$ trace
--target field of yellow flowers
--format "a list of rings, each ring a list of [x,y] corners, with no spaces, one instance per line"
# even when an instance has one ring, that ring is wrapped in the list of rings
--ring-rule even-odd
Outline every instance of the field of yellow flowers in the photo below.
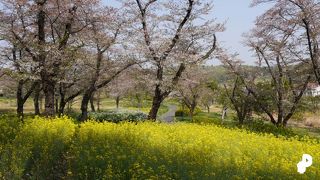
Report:
[[[78,125],[74,120],[66,117],[51,119],[36,118],[31,120],[27,120],[23,125],[16,126],[13,120],[1,117],[0,122],[0,179],[19,179],[23,178],[40,179],[172,179],[312,179],[320,179],[320,144],[310,139],[299,140],[295,138],[285,139],[266,134],[256,134],[238,129],[228,129],[212,125],[201,125],[181,123],[173,124],[166,124],[146,122],[137,124],[131,123],[122,123],[118,124],[89,121]],[[310,154],[313,158],[313,163],[302,176],[297,171],[297,163],[301,160],[302,154]]]

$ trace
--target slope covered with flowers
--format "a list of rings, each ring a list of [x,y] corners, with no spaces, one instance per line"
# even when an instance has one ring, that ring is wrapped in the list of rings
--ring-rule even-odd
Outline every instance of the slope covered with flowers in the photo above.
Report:
[[[306,139],[302,141],[294,138],[288,139],[277,138],[272,135],[259,135],[242,130],[230,129],[209,125],[200,125],[180,123],[175,124],[143,123],[122,123],[118,124],[110,123],[101,123],[90,121],[77,125],[70,118],[65,117],[49,120],[38,118],[27,122],[17,130],[12,130],[17,134],[9,141],[1,141],[0,156],[1,160],[0,167],[0,176],[10,179],[29,176],[33,178],[58,178],[81,179],[125,179],[132,178],[143,179],[147,178],[156,179],[246,179],[318,179],[320,175],[320,144],[311,140]],[[312,155],[314,160],[313,164],[303,176],[297,173],[297,164],[305,153]],[[7,133],[11,135],[10,126],[4,127],[6,123],[0,123]],[[5,131],[1,132],[1,138],[5,138]]]

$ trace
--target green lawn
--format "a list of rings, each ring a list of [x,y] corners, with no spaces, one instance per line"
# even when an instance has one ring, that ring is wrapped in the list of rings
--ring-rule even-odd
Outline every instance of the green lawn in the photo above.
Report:
[[[138,107],[137,103],[127,98],[123,98],[125,99],[121,99],[119,106],[120,109],[125,110],[142,111],[140,112],[148,113],[150,109],[151,105],[151,101],[149,100],[144,100],[144,101],[141,108]],[[16,100],[13,98],[8,98],[0,97],[0,112],[4,113],[7,112],[13,113],[16,112]],[[116,103],[114,99],[108,98],[102,98],[100,101],[100,111],[115,110],[116,108]],[[174,100],[167,100],[169,101],[164,101],[164,102],[161,106],[158,114],[159,116],[168,111],[168,109],[167,105],[170,104],[174,103]],[[77,97],[79,98],[76,98],[72,105],[72,112],[79,113],[80,113],[80,109],[81,97]],[[25,102],[24,111],[26,113],[32,113],[34,110],[33,103],[32,99],[28,99],[26,103]],[[97,103],[95,100],[95,107],[97,110]],[[89,111],[91,110],[89,105]],[[66,110],[67,112],[67,108],[66,106]],[[44,107],[41,108],[44,109]]]

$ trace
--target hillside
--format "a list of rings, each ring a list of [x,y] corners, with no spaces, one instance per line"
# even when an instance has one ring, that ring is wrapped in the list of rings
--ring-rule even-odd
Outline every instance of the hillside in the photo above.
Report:
[[[36,118],[21,126],[13,126],[12,121],[1,121],[0,152],[1,156],[0,177],[7,179],[13,179],[26,175],[36,179],[50,178],[85,179],[89,178],[98,179],[183,179],[187,178],[194,179],[288,179],[316,179],[320,173],[319,153],[320,145],[315,141],[309,139],[299,140],[292,138],[288,140],[276,137],[272,135],[250,133],[244,130],[228,129],[216,126],[209,126],[181,123],[172,124],[150,123],[122,123],[118,124],[110,123],[100,123],[91,121],[83,123],[78,126],[74,124],[74,120],[64,117],[51,120]],[[314,157],[314,163],[303,176],[297,173],[297,164],[306,152]],[[10,141],[5,137],[11,137]]]

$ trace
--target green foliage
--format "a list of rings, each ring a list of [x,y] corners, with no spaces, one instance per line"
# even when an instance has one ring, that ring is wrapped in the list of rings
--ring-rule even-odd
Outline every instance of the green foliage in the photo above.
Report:
[[[175,118],[179,121],[188,122],[192,122],[196,123],[201,124],[213,124],[225,127],[226,128],[234,129],[238,129],[238,128],[247,130],[247,131],[256,133],[261,134],[272,134],[276,136],[291,137],[297,136],[297,134],[293,132],[290,128],[279,127],[272,124],[271,123],[261,119],[253,119],[255,120],[245,121],[243,124],[239,124],[239,123],[236,119],[234,114],[229,113],[226,119],[222,121],[221,118],[221,114],[212,112],[213,113],[209,113],[201,112],[193,117],[193,122],[190,118],[186,117],[180,118],[182,117],[177,117]]]
[[[90,113],[90,115],[89,115],[91,119],[94,119],[101,122],[104,121],[118,123],[122,121],[136,122],[145,120],[146,118],[147,120],[147,115],[141,112],[137,112],[121,111],[106,111],[104,112],[98,112]]]
[[[219,86],[217,81],[216,80],[212,80],[208,82],[206,83],[208,84],[206,84],[209,89],[214,92],[214,91],[218,90]]]
[[[320,106],[320,96],[314,96],[316,97],[310,96],[304,96],[301,101],[297,110],[299,111],[297,112],[312,112],[314,113],[318,111]]]
[[[285,128],[280,126],[276,126],[265,121],[259,119],[253,121],[247,122],[244,124],[239,126],[242,128],[248,130],[248,131],[262,134],[266,133],[268,134],[272,134],[278,137],[280,136],[287,137],[293,137],[297,135],[289,128]]]
[[[183,116],[185,117],[190,116],[190,110],[187,108],[181,109],[183,108],[180,108],[175,112],[175,116],[178,117],[183,117]],[[203,111],[198,107],[196,107],[194,111],[194,115],[196,115],[201,112]]]
[[[273,83],[272,83],[268,81],[261,81],[256,84],[256,88],[258,91],[258,97],[257,101],[262,104],[264,105],[262,106],[268,107],[269,111],[277,110],[276,109],[275,99],[276,99],[274,91]],[[257,106],[256,106],[255,107],[255,112],[259,114],[261,114],[265,112]]]

